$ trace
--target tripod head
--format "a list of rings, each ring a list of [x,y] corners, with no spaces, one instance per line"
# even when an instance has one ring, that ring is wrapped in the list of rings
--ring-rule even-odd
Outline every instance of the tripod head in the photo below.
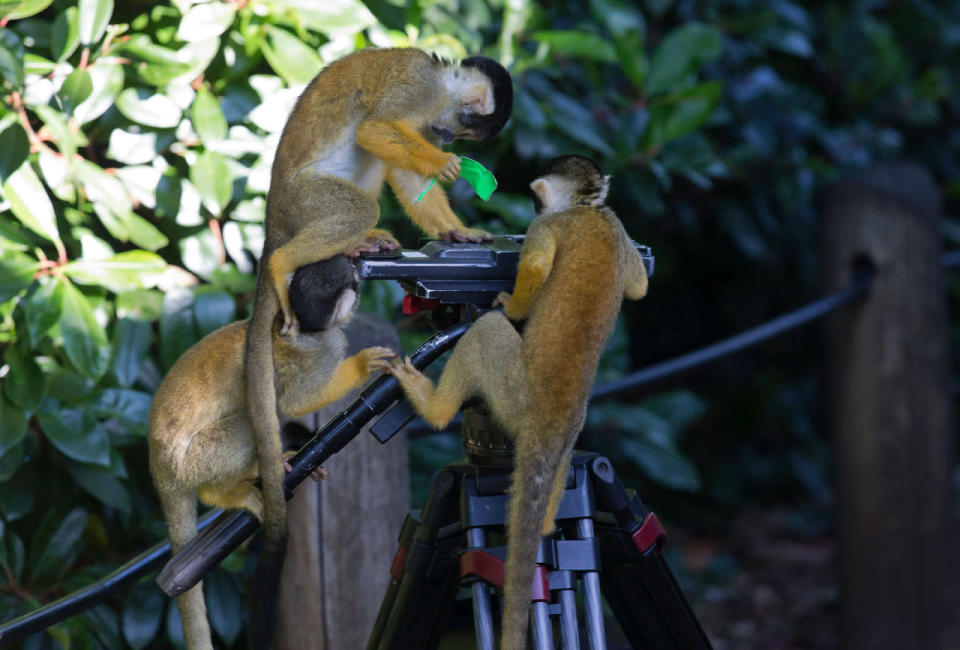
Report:
[[[404,301],[406,310],[433,309],[442,305],[474,306],[488,309],[500,291],[512,292],[520,254],[525,235],[502,235],[483,243],[425,240],[420,250],[405,250],[384,254],[362,254],[356,264],[361,278],[398,280],[411,297]],[[650,247],[633,243],[641,254],[648,277],[654,273],[654,257]]]

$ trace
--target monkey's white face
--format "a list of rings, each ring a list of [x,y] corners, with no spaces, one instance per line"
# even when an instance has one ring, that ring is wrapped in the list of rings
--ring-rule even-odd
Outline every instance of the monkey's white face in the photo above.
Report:
[[[483,118],[492,114],[495,109],[493,89],[487,77],[478,71],[470,68],[461,68],[451,67],[445,73],[444,82],[449,100],[446,106],[431,126],[433,133],[441,138],[446,144],[456,139],[480,139],[481,135],[474,128],[474,124],[483,123]]]
[[[535,210],[537,215],[559,212],[575,206],[584,206],[593,207],[603,205],[607,195],[609,176],[602,177],[602,182],[598,183],[599,187],[590,192],[585,192],[584,183],[564,176],[551,174],[534,180],[529,186],[534,195]]]

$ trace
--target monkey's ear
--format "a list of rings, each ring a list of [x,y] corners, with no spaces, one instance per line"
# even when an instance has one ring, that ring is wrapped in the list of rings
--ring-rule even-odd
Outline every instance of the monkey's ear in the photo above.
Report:
[[[329,321],[331,326],[344,322],[349,318],[357,302],[357,293],[351,289],[344,289],[338,297]]]
[[[489,115],[495,110],[493,94],[490,90],[489,85],[484,83],[478,83],[468,87],[461,98],[461,105],[480,115]]]
[[[606,201],[612,176],[610,175],[603,175],[602,180],[602,185],[601,189],[599,193],[598,201],[601,205]]]
[[[550,184],[545,178],[538,178],[530,183],[530,188],[534,196],[534,203],[538,214],[542,207],[550,204],[550,201],[552,192]]]

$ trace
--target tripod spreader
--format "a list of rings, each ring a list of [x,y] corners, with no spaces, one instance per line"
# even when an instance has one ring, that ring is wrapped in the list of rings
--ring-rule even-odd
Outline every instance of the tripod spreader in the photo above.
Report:
[[[293,490],[319,466],[353,439],[372,418],[382,412],[400,397],[400,387],[393,376],[382,375],[366,387],[350,405],[318,431],[290,461],[292,470],[286,474],[284,486],[288,499],[292,497]],[[245,510],[222,511],[206,530],[199,534],[168,562],[155,580],[169,597],[180,595],[198,583],[205,575],[259,528],[260,524],[255,517]],[[423,369],[455,344],[472,323],[465,321],[435,334],[411,355],[411,362],[419,369]]]

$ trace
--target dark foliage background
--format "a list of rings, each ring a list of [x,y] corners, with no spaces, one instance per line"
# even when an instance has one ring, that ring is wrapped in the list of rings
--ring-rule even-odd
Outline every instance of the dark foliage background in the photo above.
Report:
[[[541,164],[556,153],[579,152],[594,156],[614,178],[610,201],[633,237],[654,247],[658,269],[647,299],[626,306],[599,373],[602,381],[739,331],[818,295],[817,195],[839,173],[883,160],[907,158],[923,163],[941,184],[946,214],[957,214],[960,201],[960,12],[955,3],[918,0],[802,3],[758,0],[535,2],[523,0],[442,0],[431,2],[269,0],[153,3],[104,0],[0,0],[0,343],[4,352],[0,404],[0,619],[4,620],[92,581],[165,534],[146,468],[146,418],[151,394],[173,359],[204,334],[247,313],[271,159],[286,115],[303,86],[324,64],[360,46],[413,45],[454,57],[483,52],[509,66],[517,86],[514,118],[490,145],[457,147],[496,172],[501,188],[487,204],[477,201],[461,181],[449,188],[455,209],[466,221],[499,232],[522,232],[533,216],[525,187]],[[727,544],[697,546],[696,539],[743,539],[743,522],[761,508],[777,508],[775,519],[756,522],[756,529],[817,544],[831,529],[830,442],[822,429],[819,337],[813,328],[639,394],[593,408],[581,445],[608,453],[628,482],[680,531],[673,564],[705,608],[752,569]],[[160,647],[179,642],[176,615],[149,580],[131,592],[32,638],[25,647]],[[241,636],[242,585],[250,564],[240,552],[209,578],[213,625],[221,643],[232,647]],[[435,435],[414,442],[411,454],[415,503],[434,469],[461,453],[455,436]],[[397,287],[367,285],[365,306],[396,319]],[[411,247],[418,236],[386,194],[382,222]],[[948,217],[942,229],[946,244],[960,244],[960,221]],[[407,349],[429,333],[411,327],[402,333]],[[749,630],[717,629],[719,637],[749,636]],[[835,595],[828,589],[818,599],[828,611]],[[950,278],[950,301],[955,306],[960,283]],[[819,637],[806,645],[831,647]]]

